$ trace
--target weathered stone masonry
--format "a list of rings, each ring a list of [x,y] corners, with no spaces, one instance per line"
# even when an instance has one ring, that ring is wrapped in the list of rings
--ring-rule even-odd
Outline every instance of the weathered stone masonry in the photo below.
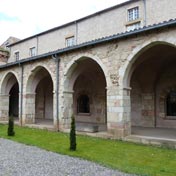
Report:
[[[10,67],[1,68],[0,75],[1,96],[0,117],[1,120],[7,120],[9,112],[9,93],[14,84],[17,82],[19,86],[19,120],[22,124],[35,123],[37,109],[36,108],[36,88],[42,79],[46,78],[46,82],[51,82],[53,89],[49,96],[52,97],[53,104],[51,102],[46,106],[50,106],[50,115],[53,117],[46,117],[49,119],[53,119],[53,123],[56,128],[59,124],[59,130],[63,130],[69,128],[70,124],[70,118],[74,111],[74,92],[80,89],[74,90],[74,86],[77,79],[80,75],[88,74],[92,79],[99,74],[102,81],[94,83],[98,86],[100,84],[100,88],[96,88],[98,91],[105,84],[105,97],[100,101],[104,102],[104,111],[103,116],[95,115],[98,117],[94,119],[95,116],[89,116],[86,120],[86,116],[83,114],[82,119],[78,116],[79,121],[86,122],[101,123],[105,124],[108,132],[114,135],[115,138],[120,138],[129,135],[131,132],[131,125],[144,126],[150,126],[154,127],[155,119],[157,117],[158,126],[169,127],[175,128],[175,120],[171,120],[169,121],[164,119],[165,115],[163,103],[166,92],[172,87],[169,82],[169,87],[164,84],[167,88],[157,87],[162,91],[158,90],[156,100],[158,103],[157,113],[155,112],[154,100],[156,95],[146,86],[141,88],[140,83],[135,77],[135,70],[137,70],[137,65],[144,61],[139,61],[138,59],[141,55],[154,47],[160,46],[165,47],[167,52],[167,46],[172,47],[172,57],[174,57],[176,52],[175,50],[176,40],[174,27],[169,29],[160,31],[161,32],[154,31],[150,33],[144,33],[123,39],[81,48],[73,51],[64,52],[58,55],[60,59],[59,72],[59,121],[57,121],[56,106],[56,63],[52,56],[34,61],[12,66]],[[22,88],[23,92],[22,99],[22,116],[21,113],[21,70],[23,66],[23,83]],[[145,58],[145,64],[153,55],[149,53]],[[91,71],[94,75],[90,75],[90,70],[86,70],[89,63],[90,67],[94,67]],[[95,90],[93,97],[93,102],[97,94]],[[147,82],[147,77],[151,75],[146,74],[144,78]],[[94,109],[98,114],[101,113],[99,109]],[[40,113],[44,109],[41,105]],[[162,58],[163,62],[167,58]],[[174,86],[176,82],[172,80]],[[164,79],[164,75],[160,82]],[[81,89],[85,89],[84,85]],[[105,78],[105,83],[102,82]],[[97,74],[94,72],[98,70]],[[93,90],[95,87],[93,84]]]
[[[163,0],[159,2],[155,0],[131,0],[69,23],[18,41],[9,45],[10,57],[0,54],[0,121],[7,121],[10,115],[14,116],[20,125],[33,124],[52,124],[56,130],[64,131],[70,129],[70,117],[74,114],[78,131],[94,132],[103,131],[108,133],[102,133],[115,138],[122,138],[131,134],[132,127],[172,128],[176,129],[176,74],[175,70],[176,66],[176,18],[176,1]],[[71,37],[73,46],[67,45],[67,39]],[[33,47],[33,53],[30,52]]]

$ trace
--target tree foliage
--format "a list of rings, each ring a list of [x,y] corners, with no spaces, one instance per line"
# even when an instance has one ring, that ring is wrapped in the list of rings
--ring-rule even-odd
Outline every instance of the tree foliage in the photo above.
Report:
[[[71,122],[70,137],[70,150],[75,151],[76,149],[76,138],[75,123],[75,118],[73,114],[71,118]]]
[[[14,136],[15,135],[14,128],[14,120],[13,116],[11,116],[9,117],[8,130],[8,136]]]

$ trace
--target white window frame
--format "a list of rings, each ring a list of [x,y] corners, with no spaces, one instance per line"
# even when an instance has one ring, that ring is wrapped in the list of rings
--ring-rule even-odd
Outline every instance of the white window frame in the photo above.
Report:
[[[75,45],[75,37],[74,36],[70,36],[70,37],[65,38],[65,41],[66,47],[70,47],[74,45]]]
[[[30,51],[29,50],[30,54],[31,57],[36,56],[36,47],[32,47],[29,49]]]
[[[127,17],[128,21],[133,21],[139,19],[139,7],[138,6],[133,8],[128,9],[127,13]]]
[[[19,51],[15,51],[14,54],[15,61],[21,60],[20,59],[20,52]]]

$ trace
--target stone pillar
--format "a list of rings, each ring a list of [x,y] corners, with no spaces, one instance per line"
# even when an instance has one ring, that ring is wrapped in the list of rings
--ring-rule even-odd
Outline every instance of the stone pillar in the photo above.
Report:
[[[60,109],[59,111],[59,107],[58,107],[57,106],[57,94],[55,90],[53,93],[53,124],[55,129],[59,129],[59,116],[60,115],[56,114],[59,113]],[[58,110],[58,112],[57,112],[57,108],[58,108]]]
[[[113,135],[114,138],[116,138],[120,139],[131,134],[130,111],[131,113],[130,102],[130,89],[124,89],[120,90],[116,87],[115,86],[108,89],[107,94],[107,128],[109,133]]]
[[[8,121],[9,117],[9,95],[5,95],[1,94],[0,97],[0,101],[1,99],[0,104],[0,121]]]
[[[59,123],[59,128],[60,130],[64,129],[68,129],[70,128],[71,118],[71,117],[73,113],[73,91],[64,91],[63,95],[62,99],[63,97],[63,101],[61,106],[62,112],[60,116]]]
[[[21,108],[24,108],[22,107],[21,106],[21,95],[22,97],[21,92],[19,92],[19,102],[18,107],[19,111],[18,109],[19,115],[18,113],[19,120],[19,124],[22,125],[22,119]]]
[[[154,98],[155,98],[153,93],[142,93],[142,113],[141,111],[142,116],[141,121],[142,119],[142,126],[147,127],[154,127],[155,125],[155,102]]]
[[[28,124],[29,124],[35,123],[35,98],[36,94],[34,93],[27,93],[23,95],[23,106],[24,108],[22,117],[23,121],[23,123]]]

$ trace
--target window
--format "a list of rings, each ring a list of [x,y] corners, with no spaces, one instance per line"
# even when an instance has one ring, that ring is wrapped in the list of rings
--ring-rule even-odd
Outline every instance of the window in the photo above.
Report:
[[[166,102],[167,116],[176,116],[176,91],[172,91],[168,94]]]
[[[128,21],[133,21],[138,19],[139,17],[139,7],[134,7],[136,8],[129,9],[128,12]]]
[[[83,95],[79,96],[79,98],[77,100],[77,113],[90,113],[90,109],[89,98],[87,95]]]
[[[19,51],[18,51],[14,53],[15,60],[18,61],[19,59]]]
[[[75,39],[73,35],[72,37],[66,38],[66,46],[69,47],[74,45],[75,43]]]
[[[140,24],[141,24],[139,21],[138,23],[130,24],[132,25],[127,25],[127,31],[136,30],[134,29],[139,29],[140,28]]]
[[[37,48],[33,47],[31,48],[30,49],[30,55],[31,57],[36,55],[36,49]]]
[[[8,50],[8,45],[11,44],[7,41],[4,45],[6,46],[4,46],[6,50],[7,48]]]

